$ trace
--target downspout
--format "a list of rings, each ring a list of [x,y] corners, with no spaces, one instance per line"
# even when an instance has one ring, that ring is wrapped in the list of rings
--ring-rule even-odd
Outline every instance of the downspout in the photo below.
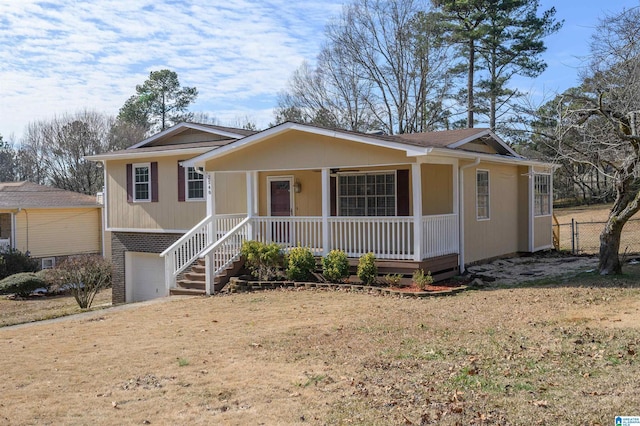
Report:
[[[480,157],[476,157],[473,163],[459,167],[459,185],[458,194],[459,210],[458,214],[459,220],[459,264],[460,274],[464,273],[465,269],[464,242],[464,218],[465,214],[464,205],[464,175],[463,171],[468,168],[475,167],[480,164]]]

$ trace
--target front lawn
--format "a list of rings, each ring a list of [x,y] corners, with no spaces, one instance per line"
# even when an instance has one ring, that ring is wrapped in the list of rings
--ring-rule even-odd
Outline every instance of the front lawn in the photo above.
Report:
[[[411,299],[338,291],[293,289],[176,300],[119,311],[106,311],[90,318],[72,318],[55,324],[36,324],[20,329],[0,329],[1,396],[0,419],[4,424],[358,424],[363,425],[418,424],[528,424],[599,425],[612,424],[616,415],[639,415],[640,399],[636,382],[640,374],[640,270],[635,265],[624,278],[603,278],[589,273],[565,282],[526,287],[475,290],[444,298]]]

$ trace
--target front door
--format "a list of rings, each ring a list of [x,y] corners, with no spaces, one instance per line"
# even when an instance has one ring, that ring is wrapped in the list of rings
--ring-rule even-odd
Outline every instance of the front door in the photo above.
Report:
[[[270,204],[270,208],[269,215],[275,217],[287,217],[292,215],[292,183],[293,179],[289,177],[282,178],[269,178]],[[287,220],[282,221],[274,220],[271,229],[271,237],[272,241],[280,243],[289,243],[289,224]]]

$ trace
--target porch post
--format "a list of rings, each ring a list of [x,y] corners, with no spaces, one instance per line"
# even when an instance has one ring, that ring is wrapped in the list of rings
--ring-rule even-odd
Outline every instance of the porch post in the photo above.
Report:
[[[255,212],[255,208],[254,204],[255,198],[254,192],[255,190],[254,186],[255,180],[255,172],[247,171],[246,174],[246,195],[247,213],[247,217],[252,218]],[[248,224],[248,231],[247,240],[254,240],[254,232],[251,220]]]
[[[215,179],[214,172],[205,173],[206,214],[206,216],[211,216],[212,219],[207,228],[209,244],[213,244],[217,239],[217,222],[215,219]],[[205,293],[208,295],[212,294],[214,276],[213,265],[213,254],[209,253],[205,258]]]
[[[421,164],[417,162],[411,165],[412,177],[412,193],[413,211],[414,233],[414,261],[422,261],[422,239],[424,238],[422,230],[422,198],[421,175]]]
[[[330,209],[330,170],[324,167],[321,171],[321,181],[322,203],[322,238],[323,256],[327,255],[329,251],[330,241],[329,223]]]

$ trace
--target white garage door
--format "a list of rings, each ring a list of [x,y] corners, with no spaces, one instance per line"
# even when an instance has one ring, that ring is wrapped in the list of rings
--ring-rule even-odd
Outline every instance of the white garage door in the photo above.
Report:
[[[125,252],[125,268],[126,302],[137,302],[167,296],[166,288],[164,278],[164,259],[157,254],[153,253]]]

